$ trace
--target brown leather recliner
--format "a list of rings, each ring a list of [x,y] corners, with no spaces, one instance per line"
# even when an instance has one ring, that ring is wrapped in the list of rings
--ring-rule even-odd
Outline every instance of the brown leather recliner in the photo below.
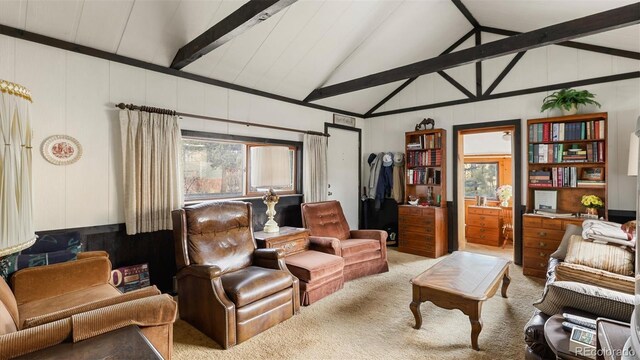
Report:
[[[180,318],[188,322],[220,344],[225,349],[240,343],[298,313],[300,305],[298,280],[288,270],[284,261],[284,251],[280,249],[257,249],[252,229],[252,209],[250,203],[235,201],[213,201],[190,206],[172,212],[176,252],[178,291],[178,302]]]
[[[379,230],[350,230],[339,201],[325,201],[327,202],[305,203],[301,205],[303,224],[310,232],[310,249],[340,256],[345,259],[344,276],[344,281],[388,271],[386,242],[387,232]]]

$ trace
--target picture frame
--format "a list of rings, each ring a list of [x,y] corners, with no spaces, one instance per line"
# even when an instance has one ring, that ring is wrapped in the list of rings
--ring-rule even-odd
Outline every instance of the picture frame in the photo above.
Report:
[[[81,158],[83,150],[82,146],[78,140],[68,135],[54,135],[48,137],[42,142],[41,149],[42,156],[50,163],[56,165],[66,165],[73,164]]]
[[[354,117],[337,114],[333,113],[333,123],[339,125],[354,127],[356,126],[356,118]]]
[[[557,191],[553,190],[536,190],[534,193],[534,204],[536,210],[553,210],[557,209]]]
[[[597,181],[603,181],[604,179],[604,168],[600,167],[595,167],[591,168],[587,167],[581,169],[580,178],[580,180]]]

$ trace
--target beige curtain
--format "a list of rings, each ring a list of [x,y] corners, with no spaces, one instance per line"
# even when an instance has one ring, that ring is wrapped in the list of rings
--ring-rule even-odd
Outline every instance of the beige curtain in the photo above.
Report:
[[[32,245],[36,239],[34,231],[32,197],[32,131],[29,111],[31,102],[30,94],[27,90],[19,85],[0,80],[0,138],[2,142],[0,146],[0,257],[19,251]]]
[[[303,157],[303,193],[305,202],[327,201],[328,183],[327,156],[327,137],[318,135],[304,134]]]
[[[120,110],[120,118],[123,161],[124,201],[124,211],[127,234],[132,235],[138,233],[172,229],[171,211],[183,207],[183,178],[181,156],[181,135],[176,116],[138,111]]]

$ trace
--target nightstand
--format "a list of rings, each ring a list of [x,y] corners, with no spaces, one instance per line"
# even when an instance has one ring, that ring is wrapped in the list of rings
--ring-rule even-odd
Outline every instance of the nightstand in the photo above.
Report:
[[[272,233],[268,233],[261,231],[254,233],[254,237],[259,248],[281,248],[285,250],[285,256],[288,256],[302,252],[308,249],[309,239],[309,231],[306,229],[285,226],[280,228],[279,232]]]

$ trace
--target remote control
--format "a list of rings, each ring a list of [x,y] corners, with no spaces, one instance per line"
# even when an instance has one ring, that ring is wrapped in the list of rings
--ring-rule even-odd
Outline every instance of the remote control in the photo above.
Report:
[[[562,326],[563,330],[568,331],[566,332],[570,332],[574,329],[573,328],[585,329],[589,329],[567,321],[563,321],[565,322],[562,322]]]
[[[570,314],[566,313],[563,313],[563,318],[569,322],[580,326],[595,330],[596,328],[596,322],[595,320],[580,316]]]

